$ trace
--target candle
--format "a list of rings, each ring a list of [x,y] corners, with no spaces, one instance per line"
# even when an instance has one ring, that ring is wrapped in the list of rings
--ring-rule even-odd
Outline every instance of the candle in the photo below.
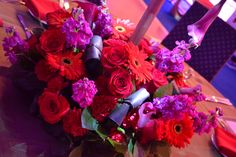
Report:
[[[151,2],[148,7],[144,13],[135,30],[133,34],[130,39],[135,45],[138,45],[140,41],[143,37],[150,26],[153,20],[156,16],[164,2],[164,0],[151,0]]]

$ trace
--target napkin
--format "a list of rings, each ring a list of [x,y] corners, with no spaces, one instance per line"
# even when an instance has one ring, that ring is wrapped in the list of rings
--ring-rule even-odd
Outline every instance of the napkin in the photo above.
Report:
[[[3,25],[3,22],[1,18],[0,19],[0,27],[4,26]]]
[[[26,6],[31,12],[36,17],[40,20],[44,20],[45,22],[46,18],[46,14],[50,12],[56,11],[56,10],[60,9],[60,8],[59,4],[50,0],[24,0],[26,4]]]
[[[233,134],[223,129],[224,128],[217,127],[215,130],[215,136],[216,144],[219,149],[220,152],[228,157],[236,157],[236,135]]]

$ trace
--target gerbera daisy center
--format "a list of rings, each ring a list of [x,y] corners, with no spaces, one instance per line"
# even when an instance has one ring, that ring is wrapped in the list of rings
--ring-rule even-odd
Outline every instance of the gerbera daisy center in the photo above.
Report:
[[[182,131],[182,125],[180,124],[176,124],[174,127],[175,132],[178,134],[180,134]]]
[[[72,63],[72,61],[71,60],[67,58],[63,58],[62,60],[63,64],[71,65]]]
[[[125,32],[126,30],[124,27],[120,26],[115,26],[115,29],[119,32]]]
[[[134,62],[136,66],[139,66],[140,65],[138,61],[136,59]]]

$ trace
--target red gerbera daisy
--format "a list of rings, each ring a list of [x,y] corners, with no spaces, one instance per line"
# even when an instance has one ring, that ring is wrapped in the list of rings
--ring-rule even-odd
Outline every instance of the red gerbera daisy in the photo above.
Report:
[[[168,121],[166,127],[167,125],[166,139],[169,144],[174,145],[174,146],[179,148],[183,148],[188,144],[190,143],[190,140],[193,135],[193,121],[187,116],[186,116],[181,120],[170,120]]]
[[[135,28],[133,23],[130,22],[130,20],[118,19],[120,18],[116,19],[114,23],[113,24],[113,34],[112,38],[119,39],[127,41],[132,34]]]
[[[71,14],[63,9],[59,9],[59,10],[52,12],[48,13],[46,16],[48,25],[50,26],[48,27],[54,28],[58,28],[62,26],[66,19],[68,19],[71,15]]]
[[[126,50],[128,54],[128,66],[137,81],[145,83],[147,81],[148,81],[152,80],[153,76],[152,75],[153,65],[147,61],[146,62],[147,56],[147,55],[142,52],[139,51],[139,48],[132,43],[130,41],[125,47]]]
[[[59,70],[61,76],[63,76],[70,80],[75,80],[79,79],[85,75],[85,68],[82,59],[82,53],[74,54],[76,53],[70,52],[65,52],[67,53],[52,54],[48,54],[47,57],[48,64],[53,68]]]

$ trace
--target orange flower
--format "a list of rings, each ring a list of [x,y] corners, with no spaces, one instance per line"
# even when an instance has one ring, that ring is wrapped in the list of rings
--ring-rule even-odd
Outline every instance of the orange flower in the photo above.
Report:
[[[127,41],[132,34],[134,30],[134,27],[135,29],[133,22],[132,24],[129,20],[119,19],[120,18],[116,19],[114,23],[113,24],[113,34],[112,38],[119,39]]]
[[[170,144],[176,146],[174,147],[183,148],[186,146],[186,142],[188,145],[190,142],[190,140],[193,135],[193,121],[187,116],[186,116],[181,120],[169,120],[167,123],[166,141]]]
[[[79,79],[85,75],[85,68],[82,59],[82,53],[74,54],[76,53],[70,52],[65,52],[67,53],[52,54],[48,54],[47,57],[48,64],[52,67],[51,68],[59,70],[61,76],[63,76],[70,80],[75,80]]]
[[[147,61],[146,60],[148,56],[142,52],[139,51],[139,48],[132,43],[130,41],[125,47],[125,48],[128,53],[128,66],[137,81],[145,83],[147,81],[148,81],[152,80],[153,76],[152,75],[153,65]]]

